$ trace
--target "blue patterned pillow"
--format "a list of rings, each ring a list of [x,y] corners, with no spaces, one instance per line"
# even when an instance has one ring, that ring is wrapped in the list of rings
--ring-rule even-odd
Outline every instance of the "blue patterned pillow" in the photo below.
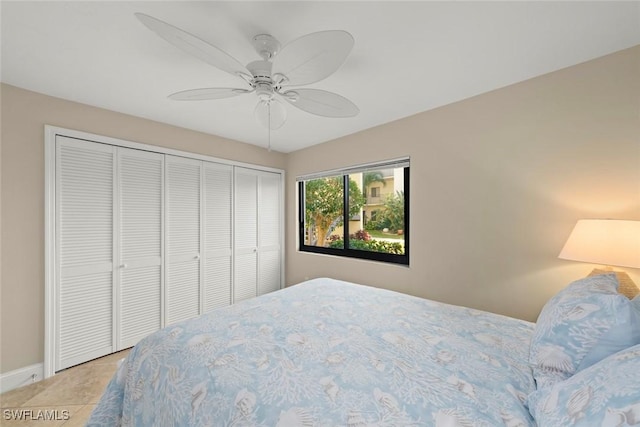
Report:
[[[572,283],[547,302],[539,316],[531,341],[530,360],[538,388],[550,386],[569,377],[614,353],[640,343],[640,312],[630,300],[617,292],[618,284],[615,274],[606,274],[584,278]]]
[[[640,344],[612,355],[582,371],[567,380],[546,388],[540,389],[530,394],[527,401],[530,412],[539,426],[551,427],[580,426],[628,426],[640,424]]]

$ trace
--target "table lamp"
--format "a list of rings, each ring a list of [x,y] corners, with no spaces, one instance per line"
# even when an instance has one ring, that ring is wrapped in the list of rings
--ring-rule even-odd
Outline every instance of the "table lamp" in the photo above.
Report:
[[[559,255],[561,259],[571,260],[603,265],[604,269],[594,269],[590,275],[594,275],[612,272],[612,266],[640,268],[640,221],[601,219],[584,219],[578,221]],[[632,299],[640,291],[626,272],[615,272],[620,283],[619,292]]]

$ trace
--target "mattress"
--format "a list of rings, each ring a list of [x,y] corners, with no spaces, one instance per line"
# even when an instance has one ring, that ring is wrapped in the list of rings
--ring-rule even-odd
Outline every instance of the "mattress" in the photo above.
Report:
[[[160,426],[426,426],[535,426],[534,422],[523,402],[536,389],[528,359],[533,323],[468,308],[450,305],[377,288],[325,278],[312,280],[218,310],[165,328],[140,341],[121,364],[93,413],[87,425]]]

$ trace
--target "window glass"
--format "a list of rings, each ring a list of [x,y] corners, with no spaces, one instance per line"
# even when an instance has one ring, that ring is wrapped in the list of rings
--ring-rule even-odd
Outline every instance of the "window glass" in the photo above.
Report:
[[[305,201],[304,206],[305,219],[304,224],[304,244],[309,246],[338,248],[343,241],[337,242],[344,220],[344,192],[342,175],[311,180],[304,182]]]
[[[405,213],[404,194],[404,168],[395,168],[393,169],[372,169],[348,176],[351,180],[357,182],[361,188],[362,198],[350,197],[351,209],[361,208],[364,213],[358,221],[351,221],[349,228],[349,248],[357,250],[396,254],[400,255],[404,254],[404,217]]]
[[[300,219],[300,250],[343,256],[356,257],[404,264],[408,264],[408,184],[409,166],[395,167],[373,167],[353,173],[299,181]],[[348,209],[345,213],[345,201]]]

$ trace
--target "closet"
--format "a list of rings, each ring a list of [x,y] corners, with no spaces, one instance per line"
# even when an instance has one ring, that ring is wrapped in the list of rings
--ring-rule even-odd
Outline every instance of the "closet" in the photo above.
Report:
[[[115,316],[117,344],[116,350],[133,346],[143,337],[160,328],[162,324],[161,309],[163,274],[163,179],[164,163],[163,154],[117,147],[116,189],[115,230],[119,231],[115,236],[115,259],[120,261],[116,268],[115,297],[119,309]]]
[[[56,128],[49,128],[47,143],[47,253],[45,375],[134,345],[145,336],[163,327],[233,303],[282,288],[283,265],[282,248],[283,171],[227,161]]]
[[[114,147],[62,138],[56,146],[57,175],[56,180],[56,193],[57,266],[58,291],[56,297],[59,361],[55,364],[57,370],[112,352],[114,335],[113,320],[115,239],[113,232],[115,204],[113,199],[115,181],[114,172],[116,163]]]
[[[231,293],[232,283],[231,267],[232,263],[232,209],[233,189],[232,184],[233,168],[228,165],[166,155],[167,215],[166,235],[167,239],[166,261],[167,265],[166,304],[166,324],[168,325],[232,303]]]
[[[276,290],[280,288],[281,274],[280,218],[279,212],[282,202],[280,194],[280,176],[274,173],[264,172],[243,168],[235,168],[235,265],[236,284],[234,288],[234,301],[238,301]]]
[[[167,247],[165,251],[166,255],[165,313],[167,325],[196,316],[200,313],[201,251],[201,180],[202,162],[197,160],[166,156],[166,194],[167,198],[166,239]]]

